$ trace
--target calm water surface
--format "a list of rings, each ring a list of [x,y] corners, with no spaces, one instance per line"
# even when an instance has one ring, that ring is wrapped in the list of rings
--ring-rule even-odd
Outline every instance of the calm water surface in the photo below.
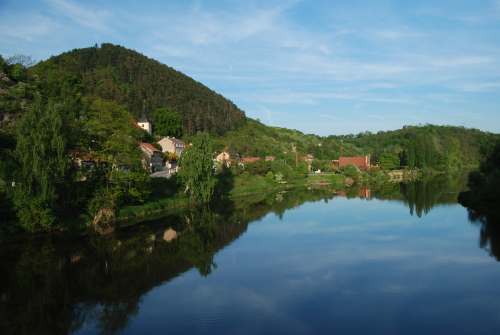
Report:
[[[259,197],[226,204],[223,211],[170,216],[116,234],[108,238],[80,241],[57,239],[10,243],[1,247],[2,272],[0,295],[0,333],[5,334],[98,334],[318,334],[329,333],[352,334],[500,334],[500,264],[497,260],[498,237],[486,222],[471,223],[467,210],[455,202],[457,192],[464,184],[455,181],[435,182],[402,186],[393,185],[374,190],[354,190],[348,195],[330,190],[302,190]]]

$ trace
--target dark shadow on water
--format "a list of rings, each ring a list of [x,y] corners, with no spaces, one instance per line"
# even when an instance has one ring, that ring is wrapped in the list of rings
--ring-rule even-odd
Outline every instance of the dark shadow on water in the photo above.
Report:
[[[469,215],[469,219],[473,224],[477,224],[480,226],[479,245],[482,248],[488,251],[490,255],[500,262],[500,216],[498,213],[492,214],[482,214],[470,209],[468,211]]]

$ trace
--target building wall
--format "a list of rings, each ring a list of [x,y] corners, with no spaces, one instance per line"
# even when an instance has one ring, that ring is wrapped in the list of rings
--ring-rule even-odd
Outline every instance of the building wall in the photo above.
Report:
[[[175,147],[174,143],[171,139],[167,138],[162,138],[158,143],[161,147],[163,152],[175,153]]]
[[[149,133],[151,134],[152,131],[151,124],[150,122],[137,122],[137,125],[148,132]]]
[[[161,146],[163,152],[175,153],[179,158],[185,148],[176,146],[176,142],[171,139],[167,137],[166,137],[162,139],[157,143]]]

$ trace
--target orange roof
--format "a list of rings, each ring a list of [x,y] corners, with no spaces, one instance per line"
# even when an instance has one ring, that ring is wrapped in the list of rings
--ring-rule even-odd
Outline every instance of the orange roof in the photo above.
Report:
[[[349,165],[352,165],[357,167],[361,169],[368,169],[370,166],[370,160],[369,156],[355,156],[351,157],[340,157],[339,160],[339,166],[341,167],[345,167]]]
[[[151,154],[155,152],[158,152],[161,151],[152,145],[153,144],[148,143],[142,142],[140,144],[140,148],[145,152],[149,152],[147,153]]]

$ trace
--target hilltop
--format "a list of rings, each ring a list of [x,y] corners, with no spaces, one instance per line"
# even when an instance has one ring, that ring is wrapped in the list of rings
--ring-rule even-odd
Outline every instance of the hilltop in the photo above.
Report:
[[[245,120],[245,115],[235,104],[207,87],[182,73],[170,67],[137,52],[120,46],[107,43],[98,46],[73,50],[50,58],[37,64],[31,69],[42,78],[58,77],[63,78],[71,76],[81,83],[83,94],[87,96],[111,100],[126,107],[133,116],[140,118],[144,112],[149,118],[151,113],[155,108],[166,107],[182,115],[184,132],[191,135],[199,131],[208,131],[214,134],[221,134],[228,130],[238,128]]]

